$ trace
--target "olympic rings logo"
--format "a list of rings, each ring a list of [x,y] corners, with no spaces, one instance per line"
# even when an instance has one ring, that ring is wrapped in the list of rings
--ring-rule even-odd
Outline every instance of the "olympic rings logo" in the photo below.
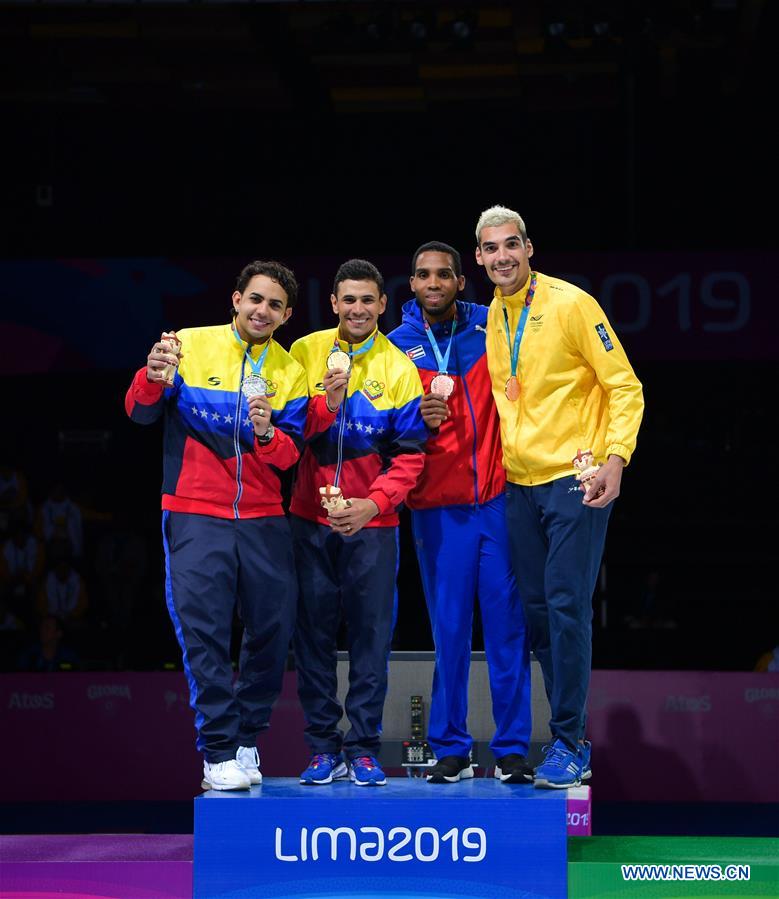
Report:
[[[265,396],[270,398],[276,395],[278,388],[278,384],[269,379],[266,379],[266,391]]]
[[[386,384],[375,380],[365,379],[362,390],[369,399],[374,400],[380,398],[383,394]]]

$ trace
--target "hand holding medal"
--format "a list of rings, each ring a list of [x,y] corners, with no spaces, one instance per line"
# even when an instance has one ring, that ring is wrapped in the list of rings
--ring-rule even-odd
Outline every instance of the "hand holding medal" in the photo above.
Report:
[[[432,379],[430,386],[430,392],[423,397],[420,404],[420,411],[425,424],[432,430],[437,430],[449,416],[449,411],[447,401],[454,391],[455,387],[454,379],[448,374],[448,365],[457,325],[457,320],[455,316],[452,320],[450,336],[445,353],[441,353],[437,341],[427,320],[424,323],[425,331],[438,366],[438,372]]]
[[[431,382],[431,391],[423,396],[420,403],[420,412],[425,425],[432,430],[437,430],[441,425],[450,415],[446,397],[440,393],[433,392],[433,385]]]
[[[326,401],[329,409],[334,412],[341,404],[346,394],[351,367],[351,361],[348,354],[340,350],[334,350],[328,354],[326,362],[327,370],[322,382],[326,392]]]
[[[248,396],[249,418],[253,425],[255,434],[259,437],[265,437],[271,425],[271,420],[272,408],[269,401],[263,393],[262,395]]]

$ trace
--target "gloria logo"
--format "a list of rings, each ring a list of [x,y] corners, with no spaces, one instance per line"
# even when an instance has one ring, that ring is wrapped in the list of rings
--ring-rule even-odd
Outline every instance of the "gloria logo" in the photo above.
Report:
[[[366,379],[363,384],[362,391],[372,402],[384,395],[385,383],[370,379]]]
[[[665,704],[665,710],[672,712],[710,712],[712,708],[712,701],[710,695],[706,694],[700,696],[668,695]]]
[[[746,703],[752,703],[760,701],[779,701],[779,688],[767,687],[751,687],[745,689],[744,698]]]
[[[129,684],[90,684],[87,689],[87,695],[90,700],[121,698],[131,701],[131,694]]]

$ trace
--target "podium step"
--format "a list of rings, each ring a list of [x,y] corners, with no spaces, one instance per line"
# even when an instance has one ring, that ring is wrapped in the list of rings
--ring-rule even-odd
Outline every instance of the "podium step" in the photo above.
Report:
[[[419,778],[390,778],[385,787],[359,787],[345,780],[321,787],[303,787],[293,778],[268,779],[250,791],[205,793],[195,800],[194,895],[198,899],[217,897],[341,897],[426,897],[489,897],[495,899],[533,895],[557,899],[566,895],[567,873],[566,791],[536,790],[532,786],[506,785],[494,779],[479,778],[450,785],[432,785]]]

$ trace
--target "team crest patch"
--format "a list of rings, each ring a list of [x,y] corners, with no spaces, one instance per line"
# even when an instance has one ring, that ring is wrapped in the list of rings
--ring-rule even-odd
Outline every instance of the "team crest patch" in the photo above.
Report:
[[[614,346],[608,332],[603,323],[599,323],[594,327],[607,352],[613,350]]]
[[[385,383],[370,379],[366,379],[363,384],[362,391],[372,402],[384,395]]]
[[[422,345],[418,345],[412,348],[411,348],[406,351],[406,355],[412,360],[424,357],[426,354],[424,347]]]

